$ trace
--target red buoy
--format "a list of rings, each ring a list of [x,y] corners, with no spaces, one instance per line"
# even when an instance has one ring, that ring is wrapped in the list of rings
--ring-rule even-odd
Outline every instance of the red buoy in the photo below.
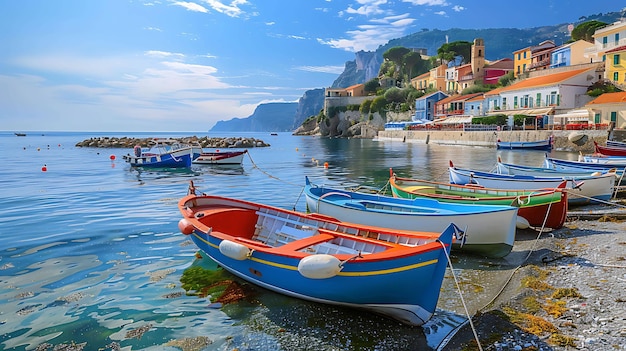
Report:
[[[42,172],[46,172],[47,171],[47,167],[44,163],[44,165],[41,169]]]
[[[110,157],[110,160],[115,160],[116,158],[116,156],[114,155],[110,155],[109,159]]]
[[[178,227],[181,232],[182,233],[186,235],[192,234],[194,230],[194,228],[192,224],[189,220],[182,218],[184,219],[179,220],[178,225]]]

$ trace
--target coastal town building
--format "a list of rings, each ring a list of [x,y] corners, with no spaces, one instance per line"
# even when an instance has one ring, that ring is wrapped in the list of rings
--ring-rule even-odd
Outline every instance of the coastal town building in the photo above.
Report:
[[[606,79],[612,81],[614,85],[618,86],[621,90],[626,90],[626,44],[607,51],[605,54],[606,59],[605,62],[605,75]]]
[[[413,121],[431,121],[434,119],[435,111],[435,106],[437,102],[443,99],[448,97],[449,95],[441,91],[437,91],[430,94],[425,95],[417,99],[415,103],[415,113],[413,117]]]
[[[610,25],[596,30],[593,36],[594,40],[594,46],[585,50],[585,57],[586,57],[593,62],[607,61],[605,56],[607,52],[616,48],[626,45],[626,21],[619,21]]]
[[[594,47],[594,44],[583,40],[577,40],[577,41],[563,45],[554,49],[551,54],[550,63],[550,69],[589,63],[591,62],[589,58],[585,57],[585,51],[590,48]]]
[[[365,90],[365,84],[357,84],[346,88],[326,88],[325,92],[324,107],[324,113],[327,114],[329,107],[333,107],[353,105],[360,104],[369,97],[367,96]]]
[[[589,110],[593,117],[593,122],[596,124],[608,124],[620,129],[626,129],[626,92],[616,92],[614,93],[605,93],[599,96],[585,105],[585,108]]]

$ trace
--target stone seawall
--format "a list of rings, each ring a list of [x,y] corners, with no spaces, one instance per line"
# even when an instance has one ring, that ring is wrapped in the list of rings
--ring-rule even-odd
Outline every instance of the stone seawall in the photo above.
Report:
[[[593,140],[603,145],[607,142],[608,130],[588,130],[574,131],[550,130],[502,131],[463,131],[453,130],[421,131],[387,130],[389,131],[378,131],[378,139],[401,140],[405,142],[410,142],[430,144],[464,145],[475,146],[496,147],[497,138],[503,141],[536,141],[548,139],[550,135],[554,135],[554,147],[556,150],[588,153],[594,153],[594,147]],[[584,134],[588,136],[587,142],[583,146],[578,146],[571,142],[567,137],[575,132]]]

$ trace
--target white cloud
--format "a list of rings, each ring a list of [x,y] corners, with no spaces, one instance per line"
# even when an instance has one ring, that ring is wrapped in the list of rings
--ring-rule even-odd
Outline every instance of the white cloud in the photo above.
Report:
[[[456,5],[451,8],[456,12],[460,12],[466,9],[462,6]]]
[[[357,29],[345,32],[348,38],[326,40],[318,39],[321,44],[329,45],[331,47],[353,52],[364,50],[365,51],[375,50],[377,47],[386,43],[392,39],[402,37],[407,29],[416,19],[410,18],[408,14],[392,15],[386,17],[371,19],[368,24],[357,25]]]
[[[387,11],[383,10],[382,7],[383,5],[387,4],[387,0],[357,0],[357,3],[362,5],[355,9],[350,6],[345,11],[350,14],[356,14],[365,16],[369,16],[385,14]]]
[[[328,73],[333,74],[340,74],[344,71],[345,67],[343,66],[299,66],[294,69],[310,72]]]
[[[437,11],[439,12],[434,12],[434,14],[444,16],[446,16],[446,12],[444,11]]]
[[[150,50],[150,51],[145,52],[146,56],[161,57],[173,57],[184,58],[185,56],[184,54],[178,53],[165,52],[163,51]]]
[[[188,10],[189,11],[195,12],[208,13],[209,11],[204,7],[196,3],[191,2],[187,2],[177,1],[172,3],[172,4],[176,6],[180,6]]]
[[[412,3],[410,4],[415,5],[422,6],[420,5],[431,6],[447,6],[449,5],[446,0],[401,0],[406,3]]]
[[[217,0],[202,0],[214,10],[220,13],[226,14],[228,16],[233,17],[237,17],[241,16],[244,12],[239,6],[248,4],[247,0],[235,0],[231,1],[229,5],[223,3]]]

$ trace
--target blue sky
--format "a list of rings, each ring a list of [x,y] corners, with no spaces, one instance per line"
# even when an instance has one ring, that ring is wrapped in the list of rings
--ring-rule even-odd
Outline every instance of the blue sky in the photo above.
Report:
[[[249,116],[260,103],[297,101],[307,89],[329,87],[341,72],[346,61],[354,60],[354,52],[361,50],[371,51],[393,39],[422,29],[479,28],[524,28],[577,21],[583,15],[620,11],[623,7],[612,1],[595,1],[527,0],[521,3],[498,0],[190,0],[183,1],[153,0],[2,0],[0,6],[0,130],[15,131],[43,130],[94,131],[208,131],[217,121]]]

